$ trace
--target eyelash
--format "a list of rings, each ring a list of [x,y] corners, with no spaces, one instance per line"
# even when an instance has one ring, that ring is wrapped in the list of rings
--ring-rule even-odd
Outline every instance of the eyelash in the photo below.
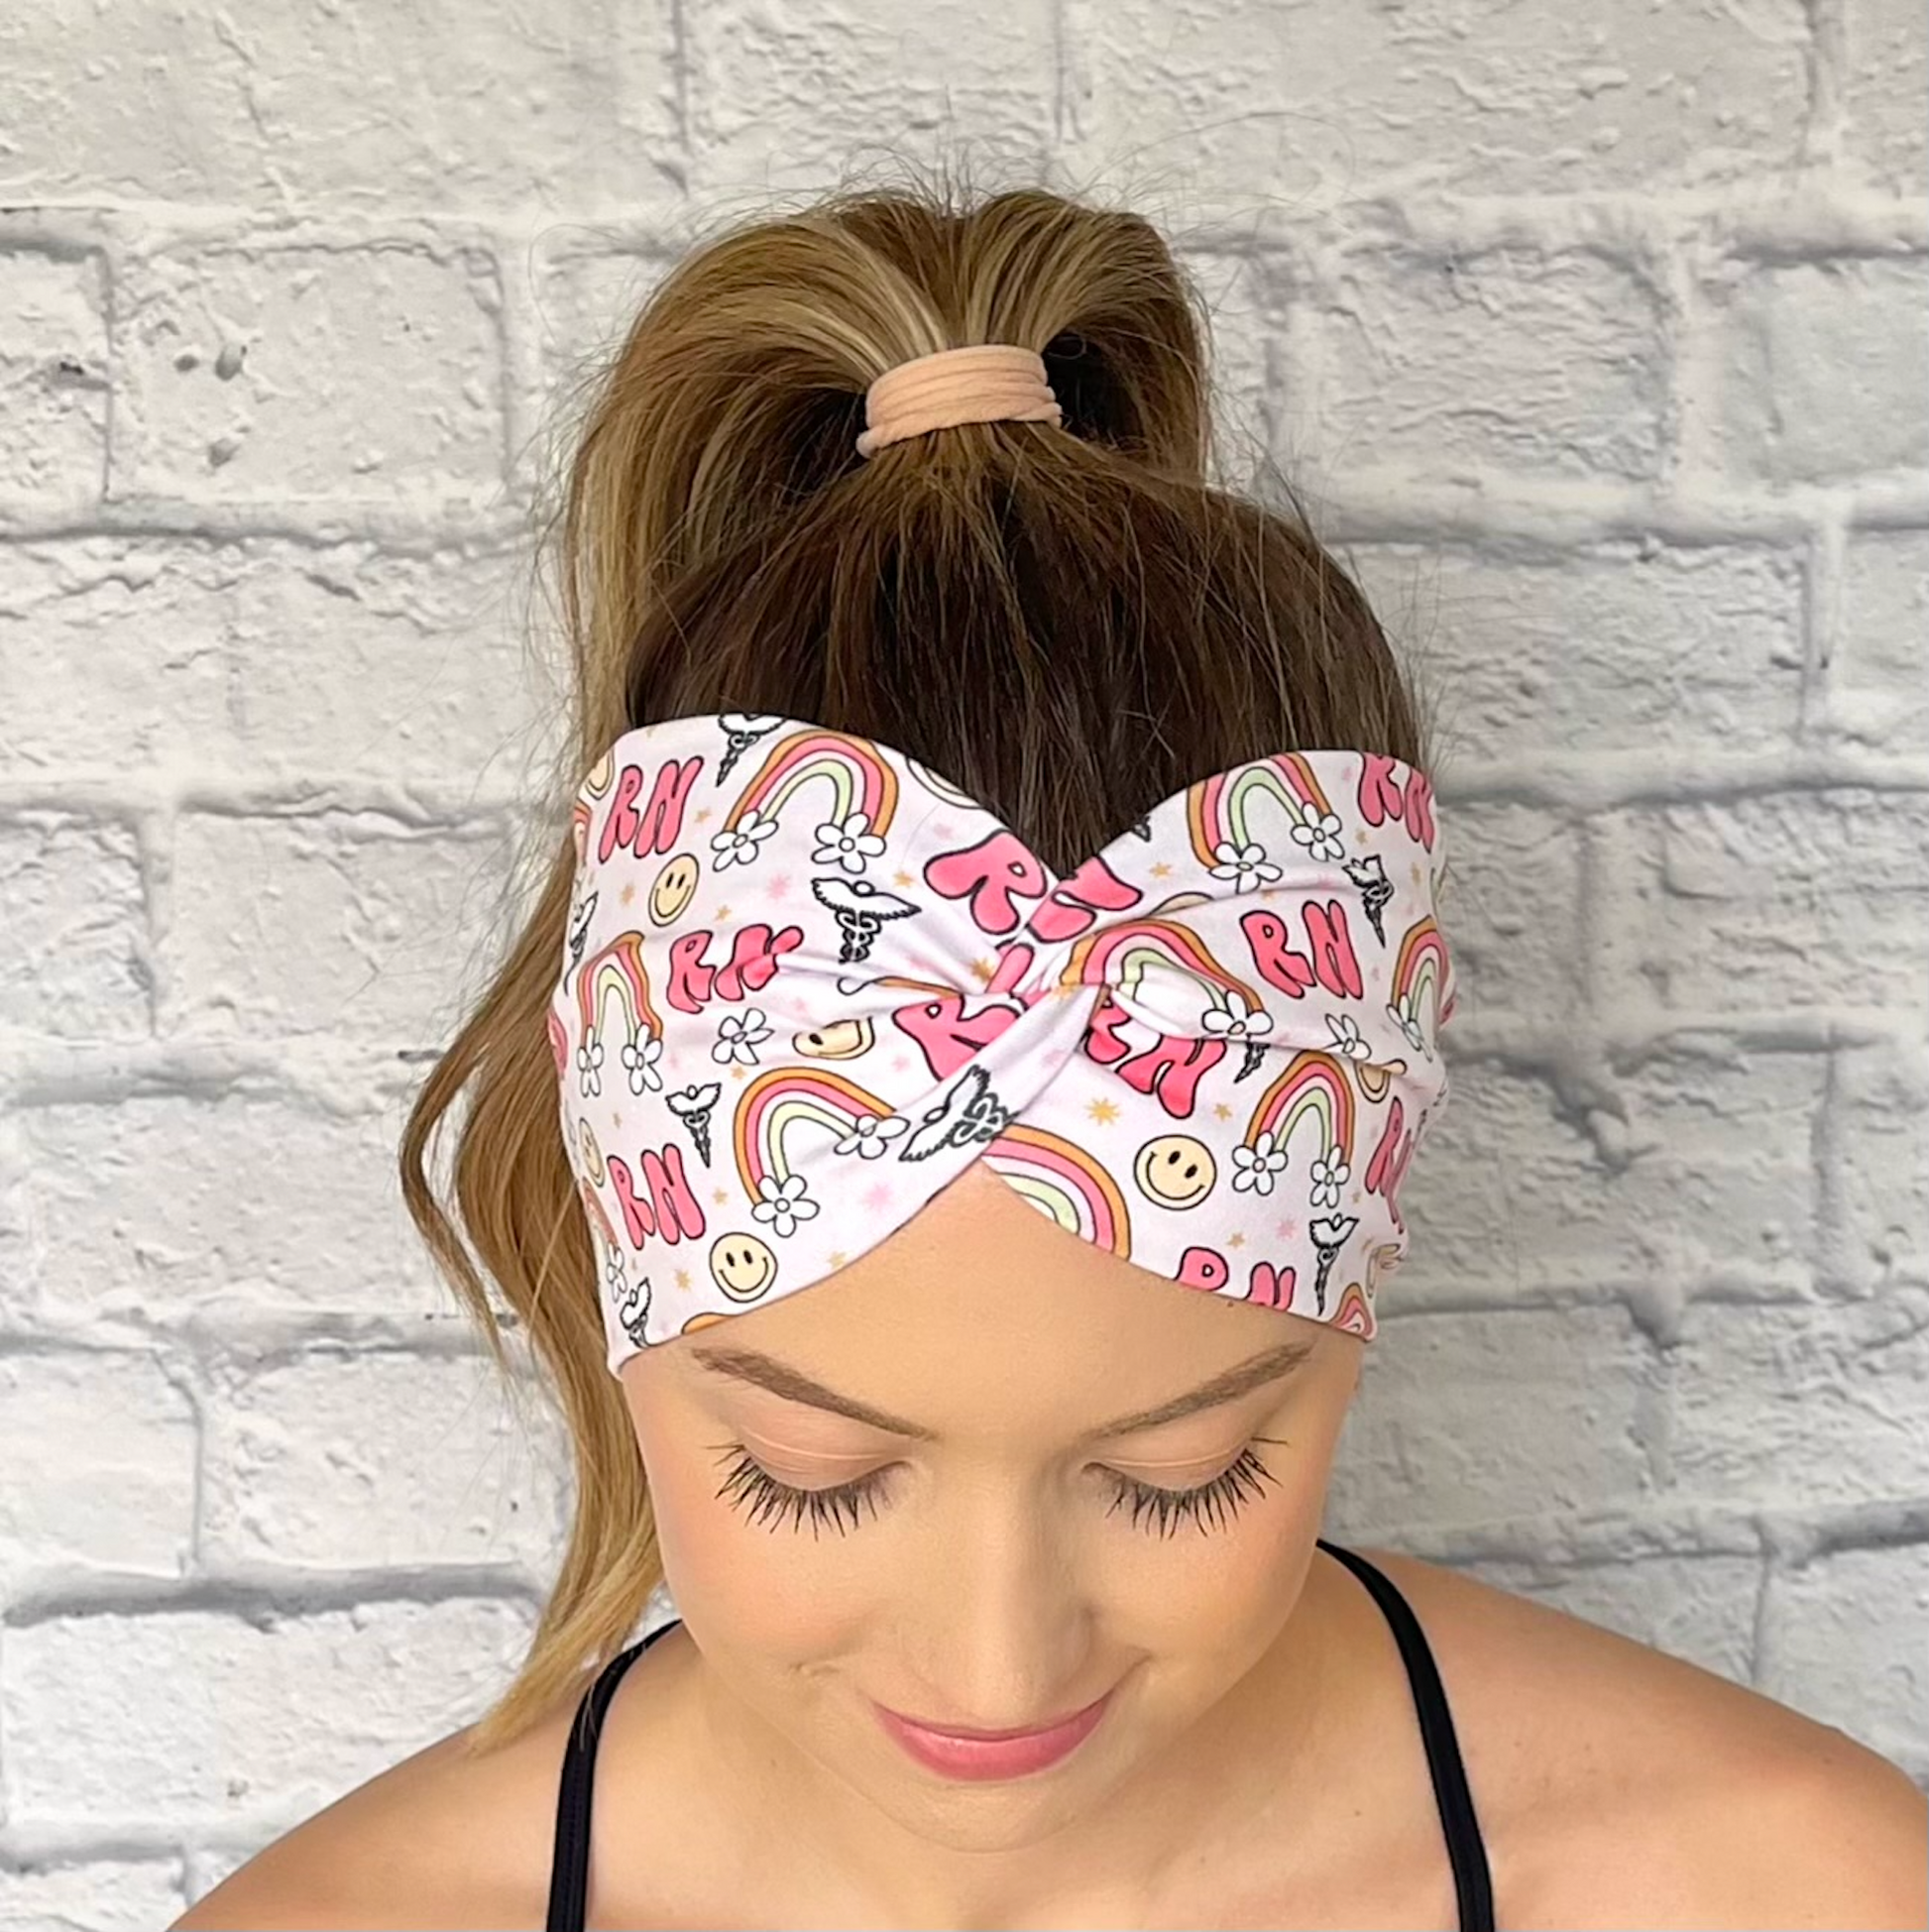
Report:
[[[876,1515],[876,1495],[888,1479],[888,1469],[874,1472],[851,1483],[824,1490],[801,1490],[781,1482],[755,1461],[740,1442],[726,1445],[737,1459],[718,1496],[747,1511],[753,1523],[761,1517],[790,1518],[794,1529],[801,1530],[807,1515],[815,1528],[827,1524],[843,1534],[850,1534],[841,1519],[848,1514],[851,1528],[856,1528],[858,1510],[867,1503]],[[1278,1482],[1253,1448],[1253,1442],[1280,1440],[1254,1436],[1228,1470],[1203,1485],[1180,1491],[1162,1489],[1108,1470],[1117,1497],[1112,1509],[1130,1503],[1134,1528],[1148,1513],[1157,1517],[1158,1529],[1147,1534],[1170,1534],[1177,1521],[1193,1520],[1205,1531],[1207,1517],[1216,1517],[1223,1529],[1264,1482]]]

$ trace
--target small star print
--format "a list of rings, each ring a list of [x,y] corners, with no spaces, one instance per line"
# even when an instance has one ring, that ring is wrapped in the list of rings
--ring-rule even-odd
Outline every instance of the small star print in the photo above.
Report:
[[[1171,873],[1173,867],[1167,862],[1162,860],[1154,863],[1149,868],[1150,874],[1155,877],[1163,879]]]
[[[901,869],[893,875],[893,882],[901,888],[911,888],[916,882],[912,874]]]
[[[1227,1237],[1227,1246],[1236,1249],[1244,1246],[1246,1238],[1242,1232],[1235,1232]]]
[[[1215,1117],[1223,1121],[1232,1117],[1232,1109],[1225,1102],[1217,1102],[1214,1107]]]
[[[687,1290],[691,1284],[688,1270],[679,1267],[675,1272],[674,1279],[678,1288]]]
[[[830,1266],[834,1269],[839,1269],[846,1265],[847,1259],[845,1251],[832,1251],[829,1257]]]
[[[1088,1105],[1086,1111],[1093,1120],[1107,1125],[1118,1117],[1119,1111],[1117,1104],[1110,1100],[1101,1097],[1093,1099]]]
[[[987,982],[996,970],[995,963],[981,959],[972,961],[971,969],[976,976]]]
[[[619,896],[621,903],[627,905],[633,900],[635,889],[633,881],[624,884]]]
[[[696,823],[701,824],[706,822],[712,814],[710,808],[704,808],[697,811],[694,816]]]
[[[717,908],[716,912],[712,915],[714,923],[721,924],[728,921],[732,915],[729,905],[724,905]]]
[[[726,1191],[720,1188],[713,1192],[713,1202],[720,1207],[728,1202],[728,1194]]]

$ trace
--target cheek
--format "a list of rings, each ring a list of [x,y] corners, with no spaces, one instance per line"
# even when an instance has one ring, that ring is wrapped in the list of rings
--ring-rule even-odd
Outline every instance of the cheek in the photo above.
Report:
[[[669,1406],[631,1401],[631,1414],[649,1487],[666,1583],[679,1614],[704,1633],[705,1648],[714,1657],[742,1652],[759,1668],[808,1661],[840,1648],[850,1608],[889,1578],[864,1583],[866,1540],[862,1534],[842,1539],[833,1529],[794,1529],[788,1515],[751,1519],[751,1500],[720,1495],[737,1463],[726,1424],[663,1413]]]
[[[1222,1660],[1234,1676],[1275,1641],[1297,1606],[1321,1530],[1336,1439],[1346,1410],[1343,1397],[1319,1395],[1294,1404],[1260,1426],[1254,1451],[1270,1473],[1223,1531],[1183,1524],[1165,1537],[1128,1528],[1124,1509],[1112,1519],[1117,1601],[1139,1605],[1147,1647]]]

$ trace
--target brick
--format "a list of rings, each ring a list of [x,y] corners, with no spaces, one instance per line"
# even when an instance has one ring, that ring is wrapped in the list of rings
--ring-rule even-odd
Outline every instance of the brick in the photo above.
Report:
[[[691,191],[737,193],[753,180],[761,193],[789,188],[814,192],[851,169],[853,150],[876,146],[883,130],[931,130],[951,121],[969,128],[982,154],[1036,167],[1052,135],[1056,82],[1050,48],[1054,17],[1046,0],[1027,0],[999,11],[996,32],[987,32],[983,10],[963,0],[929,0],[915,8],[847,4],[845,0],[789,0],[781,7],[752,2],[746,6],[695,8],[684,15]]]
[[[208,1404],[202,1559],[216,1567],[229,1562],[364,1567],[523,1561],[539,1571],[560,1544],[559,1496],[566,1450],[539,1405],[526,1422],[510,1410],[492,1365],[478,1358],[318,1350],[255,1373],[224,1372]]]
[[[1571,1009],[1579,1001],[1577,904],[1580,871],[1579,841],[1574,829],[1540,809],[1469,800],[1440,811],[1448,864],[1436,911],[1448,939],[1458,996],[1455,1025],[1492,1015],[1503,1024],[1542,1018]]]
[[[1239,6],[1173,10],[1156,0],[1070,0],[1063,34],[1074,86],[1062,166],[1113,168],[1124,150],[1155,170],[1162,187],[1182,155],[1186,178],[1227,184],[1236,214],[1265,198],[1291,212],[1368,193],[1382,181],[1409,191],[1445,187],[1486,194],[1536,195],[1774,176],[1796,164],[1807,95],[1808,33],[1798,0],[1765,0],[1743,35],[1718,11],[1670,12],[1663,32],[1647,6],[1625,0],[1590,9],[1583,31],[1560,9],[1526,11],[1492,0],[1469,6],[1335,7],[1319,14],[1315,30],[1297,9]]]
[[[1353,466],[1398,466],[1423,473],[1474,468],[1549,477],[1648,477],[1658,470],[1665,444],[1669,358],[1662,313],[1652,288],[1631,267],[1591,253],[1545,253],[1512,246],[1435,255],[1362,249],[1347,255],[1321,299],[1322,435]]]
[[[179,1915],[186,1905],[177,1863],[170,1860],[82,1859],[0,1873],[0,1932],[151,1932]]]
[[[1365,1540],[1396,1543],[1413,1528],[1438,1534],[1485,1523],[1520,1523],[1639,1502],[1645,1487],[1645,1453],[1638,1432],[1658,1377],[1651,1350],[1622,1309],[1577,1308],[1553,1312],[1385,1316],[1380,1337],[1368,1352],[1334,1464],[1330,1494],[1335,1517],[1372,1527]]]
[[[1613,972],[1660,1009],[1718,1016],[1793,1007],[1889,1006],[1917,1015],[1929,1005],[1929,793],[1842,788],[1780,791],[1629,809],[1597,818],[1603,876],[1602,972]]]
[[[184,1568],[191,1543],[195,1505],[196,1425],[190,1402],[152,1358],[108,1351],[63,1353],[37,1351],[0,1354],[0,1469],[13,1473],[0,1487],[0,1594],[87,1567],[173,1577]]]
[[[477,1717],[506,1686],[531,1627],[526,1611],[506,1601],[462,1599],[432,1604],[392,1601],[253,1623],[213,1612],[82,1615],[10,1630],[0,1657],[0,1707],[9,1747],[4,1772],[8,1817],[18,1827],[67,1827],[130,1819],[161,1829],[295,1822],[405,1756]]]
[[[1924,1661],[1923,1632],[1929,1629],[1929,1545],[1833,1549],[1805,1562],[1771,1569],[1764,1608],[1761,1688],[1771,1696],[1892,1758],[1929,1736],[1929,1664]],[[1924,1430],[1914,1465],[1918,1488],[1929,1467],[1929,1430]]]
[[[1708,462],[1726,474],[1782,483],[1844,479],[1929,466],[1929,411],[1898,405],[1898,398],[1921,397],[1929,342],[1929,257],[1890,259],[1842,258],[1770,264],[1732,263],[1708,294],[1713,369],[1705,419],[1691,418],[1684,437],[1697,462]]]
[[[486,821],[416,826],[372,813],[329,812],[301,818],[256,818],[192,811],[177,821],[171,888],[173,916],[158,947],[159,1031],[165,1036],[277,1038],[319,1031],[411,1047],[443,1037],[473,988],[480,962],[501,938],[496,891],[507,863],[498,827]]]
[[[1844,67],[1840,82],[1841,150],[1850,167],[1878,186],[1919,197],[1929,162],[1929,118],[1922,109],[1929,96],[1929,46],[1917,0],[1847,0]]]
[[[109,396],[105,267],[96,252],[66,260],[25,248],[0,253],[0,382],[7,396],[7,434],[0,442],[0,505],[15,504],[44,515],[63,509],[74,513],[99,503],[103,487]]]
[[[112,450],[116,497],[172,499],[189,504],[379,505],[418,515],[476,513],[496,504],[506,483],[501,289],[497,262],[478,247],[416,240],[356,248],[297,245],[265,233],[239,245],[168,249],[125,265],[114,345],[119,374]]]
[[[673,129],[667,10],[579,0],[554,15],[530,15],[504,0],[431,0],[372,23],[348,10],[259,17],[242,33],[219,10],[199,5],[153,17],[47,9],[22,11],[7,26],[8,143],[4,180],[8,198],[238,204],[349,210],[524,204],[551,211],[596,199],[619,163],[642,174]]]
[[[504,549],[452,544],[420,557],[387,554],[369,540],[299,545],[269,538],[88,536],[0,547],[0,684],[7,691],[6,744],[17,763],[43,773],[99,770],[162,782],[191,772],[198,783],[283,780],[290,772],[373,784],[517,787],[517,768],[506,752],[528,730],[533,693],[518,618],[525,564]]]
[[[399,1120],[393,1108],[338,1119],[287,1100],[142,1093],[102,1106],[63,1104],[21,1110],[14,1121],[27,1230],[17,1236],[33,1275],[16,1308],[46,1327],[82,1327],[92,1338],[118,1319],[147,1328],[196,1317],[218,1323],[261,1313],[292,1318],[336,1309],[454,1327],[461,1320],[407,1221],[394,1171]]]
[[[1356,545],[1362,583],[1438,721],[1441,756],[1507,764],[1584,749],[1589,753],[1679,751],[1709,755],[1787,744],[1797,724],[1802,653],[1802,569],[1793,554],[1750,546],[1691,548],[1618,543],[1511,557],[1456,546]]]
[[[1905,1047],[1887,1045],[1839,1051],[1823,1157],[1823,1170],[1830,1208],[1829,1240],[1822,1257],[1827,1280],[1858,1295],[1881,1294],[1900,1282],[1929,1286],[1929,1046],[1917,1042]]]
[[[1873,1498],[1921,1494],[1929,1476],[1929,1429],[1921,1394],[1929,1382],[1929,1291],[1900,1291],[1870,1304],[1781,1307],[1706,1304],[1688,1309],[1680,1342],[1669,1357],[1668,1495],[1733,1508],[1783,1508],[1806,1511],[1850,1506]]]
[[[1851,530],[1846,537],[1841,589],[1826,685],[1828,714],[1834,729],[1851,741],[1884,750],[1920,753],[1929,749],[1929,530],[1869,529]]]
[[[1772,1284],[1803,1275],[1814,1255],[1818,1189],[1812,1151],[1828,1076],[1824,1056],[1748,1051],[1714,1042],[1699,1052],[1683,1046],[1591,1085],[1576,1080],[1571,1089],[1486,1063],[1453,1064],[1448,1104],[1410,1173],[1400,1199],[1415,1231],[1411,1259],[1383,1293],[1382,1307],[1419,1306],[1447,1291],[1505,1297],[1514,1283],[1584,1289],[1608,1281],[1640,1284],[1675,1304],[1702,1281]]]
[[[7,946],[0,953],[0,1026],[63,1039],[134,1040],[150,1036],[150,959],[147,899],[139,845],[133,828],[123,823],[38,810],[0,821],[0,899],[7,907]]]

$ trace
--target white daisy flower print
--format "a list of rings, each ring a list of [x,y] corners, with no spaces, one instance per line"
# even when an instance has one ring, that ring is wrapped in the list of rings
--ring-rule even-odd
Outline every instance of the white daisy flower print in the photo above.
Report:
[[[1329,812],[1317,818],[1308,817],[1306,821],[1292,828],[1292,839],[1306,847],[1311,859],[1337,863],[1345,856],[1344,848],[1339,838],[1341,823],[1337,816]]]
[[[735,828],[719,832],[711,840],[712,851],[717,854],[713,862],[713,869],[721,869],[735,863],[749,864],[757,854],[761,842],[771,837],[777,830],[777,822],[754,809],[745,813]]]
[[[1333,1037],[1333,1051],[1356,1061],[1367,1061],[1370,1057],[1371,1049],[1361,1033],[1357,1023],[1349,1014],[1335,1014],[1328,1012],[1325,1017]]]
[[[742,1016],[727,1015],[719,1022],[719,1037],[712,1050],[713,1059],[722,1064],[738,1062],[752,1066],[759,1065],[756,1046],[770,1037],[771,1031],[760,1008],[746,1008]]]
[[[660,1090],[663,1083],[658,1065],[663,1051],[661,1038],[652,1035],[642,1035],[624,1047],[622,1058],[629,1073],[630,1091],[639,1095],[647,1091]]]
[[[1252,1008],[1241,992],[1232,987],[1224,991],[1224,1005],[1207,1008],[1200,1016],[1200,1023],[1208,1034],[1227,1039],[1258,1038],[1271,1032],[1273,1017],[1263,1009]]]
[[[1389,1002],[1386,1011],[1417,1052],[1425,1053],[1429,1051],[1423,1027],[1417,1016],[1410,1016],[1397,1005]]]
[[[600,1070],[605,1057],[605,1051],[594,1030],[589,1030],[579,1046],[575,1055],[581,1093],[586,1097],[601,1095]]]
[[[1252,1146],[1235,1145],[1231,1153],[1236,1172],[1232,1184],[1234,1191],[1250,1191],[1270,1195],[1275,1186],[1275,1177],[1286,1169],[1288,1162],[1286,1149],[1276,1146],[1273,1131],[1267,1130],[1258,1135]]]
[[[848,872],[855,874],[863,870],[868,858],[883,853],[886,849],[885,841],[868,830],[868,815],[854,811],[843,820],[818,826],[814,832],[819,843],[812,854],[813,862],[839,864]]]
[[[878,1158],[888,1151],[888,1142],[908,1131],[909,1121],[898,1115],[880,1117],[865,1112],[855,1120],[851,1131],[838,1139],[834,1146],[839,1154],[856,1153],[865,1160]]]
[[[1280,867],[1266,860],[1264,846],[1251,842],[1240,848],[1229,841],[1220,841],[1213,850],[1216,862],[1208,869],[1212,877],[1234,880],[1236,890],[1245,891],[1260,883],[1278,880],[1283,875]]]
[[[794,1232],[796,1221],[816,1217],[820,1205],[808,1197],[806,1181],[801,1175],[792,1175],[780,1184],[767,1174],[759,1182],[760,1199],[751,1206],[754,1218],[771,1224],[776,1235],[787,1237]]]
[[[1313,1158],[1308,1171],[1312,1185],[1309,1197],[1311,1206],[1337,1207],[1340,1189],[1350,1178],[1350,1170],[1343,1160],[1343,1149],[1334,1145],[1324,1159]]]

